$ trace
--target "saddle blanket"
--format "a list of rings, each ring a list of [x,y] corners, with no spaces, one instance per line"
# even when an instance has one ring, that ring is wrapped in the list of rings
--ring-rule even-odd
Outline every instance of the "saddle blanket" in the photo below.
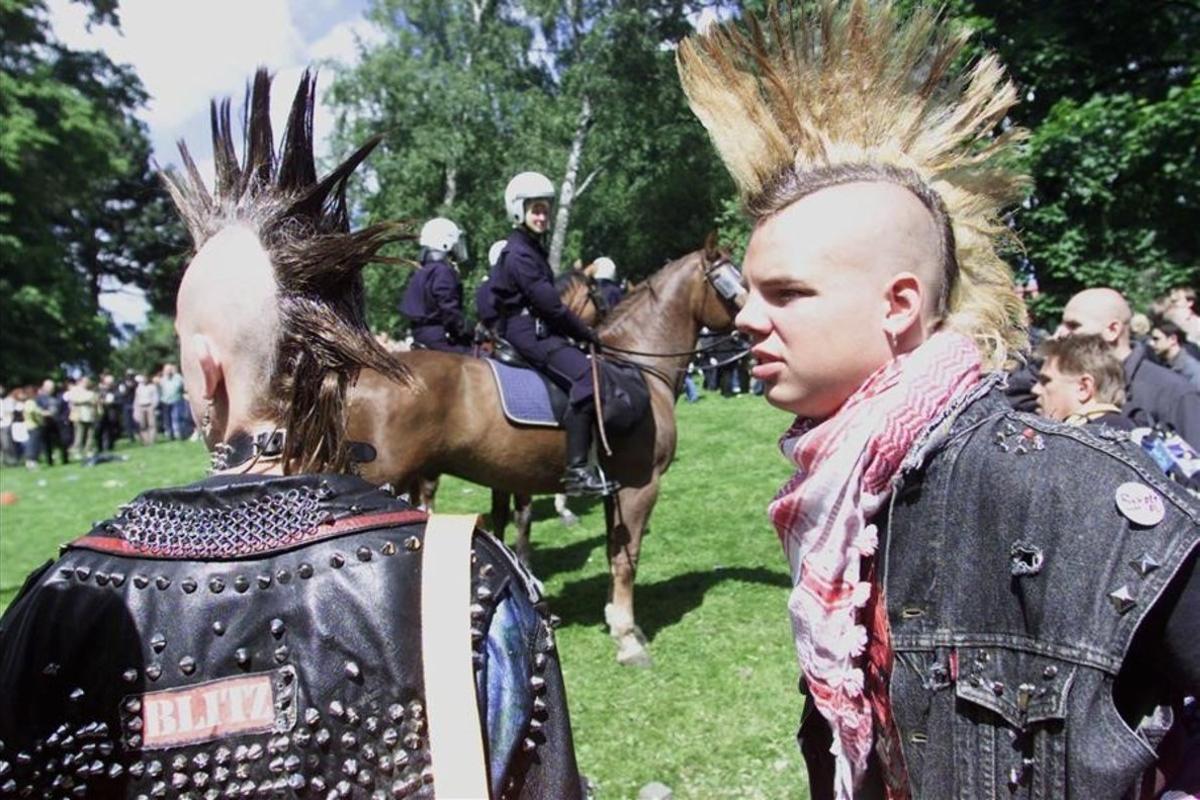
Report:
[[[548,427],[560,427],[566,404],[566,395],[558,387],[551,383],[535,370],[510,366],[493,359],[488,359],[501,399],[501,404],[506,417],[515,424]]]

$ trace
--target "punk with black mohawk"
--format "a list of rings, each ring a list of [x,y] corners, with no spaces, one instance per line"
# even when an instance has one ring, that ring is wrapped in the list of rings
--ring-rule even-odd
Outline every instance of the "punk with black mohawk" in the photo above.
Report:
[[[350,465],[344,418],[346,390],[359,370],[367,366],[404,383],[409,377],[407,370],[375,341],[366,325],[361,271],[387,243],[413,238],[405,224],[386,222],[351,232],[346,195],[347,181],[381,139],[377,136],[367,141],[324,177],[318,178],[314,161],[313,114],[316,101],[316,76],[305,70],[295,93],[280,150],[276,153],[270,117],[271,76],[260,68],[246,94],[241,134],[243,153],[239,161],[229,99],[211,104],[212,143],[216,180],[210,193],[185,142],[178,144],[185,172],[164,171],[165,182],[198,252],[213,236],[234,225],[245,227],[255,235],[269,258],[277,285],[278,313],[273,367],[261,392],[258,412],[286,429],[282,462],[287,472],[345,471]]]

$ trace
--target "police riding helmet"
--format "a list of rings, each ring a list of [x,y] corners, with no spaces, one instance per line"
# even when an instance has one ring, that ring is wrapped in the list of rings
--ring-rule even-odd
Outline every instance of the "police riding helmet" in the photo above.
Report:
[[[614,281],[616,280],[616,266],[612,259],[607,257],[599,257],[593,263],[595,279]]]
[[[493,243],[489,248],[488,255],[489,267],[495,267],[498,262],[506,244],[507,244],[507,240],[501,239]]]
[[[467,260],[466,237],[463,231],[452,221],[446,218],[438,217],[430,220],[423,225],[419,237],[419,245],[430,250],[453,255],[458,262],[463,262]]]
[[[539,199],[552,200],[555,196],[554,184],[545,176],[536,172],[529,171],[521,173],[512,178],[506,187],[504,196],[506,209],[511,222],[515,225],[519,225],[524,222],[525,210],[525,203],[530,200]]]

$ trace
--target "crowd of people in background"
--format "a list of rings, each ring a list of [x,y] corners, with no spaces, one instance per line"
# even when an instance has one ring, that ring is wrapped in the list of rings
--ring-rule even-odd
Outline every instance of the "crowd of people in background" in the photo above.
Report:
[[[684,391],[687,402],[693,403],[701,399],[700,388],[710,392],[719,392],[722,397],[739,397],[763,394],[762,382],[751,377],[750,371],[753,361],[746,341],[737,335],[719,334],[703,327],[697,344],[698,356],[690,363],[684,383]],[[698,373],[701,379],[700,387],[696,385],[695,377]]]
[[[181,375],[174,364],[168,363],[149,375],[128,369],[120,379],[111,372],[102,372],[97,379],[85,373],[63,382],[48,378],[39,385],[22,386],[9,389],[0,385],[0,456],[5,467],[23,465],[34,470],[43,463],[47,466],[69,463],[72,458],[83,461],[94,460],[114,451],[119,439],[150,446],[160,439],[185,440],[195,435]]]
[[[1134,313],[1125,297],[1110,288],[1091,288],[1071,297],[1053,334],[1045,330],[1034,330],[1034,359],[1010,375],[1009,396],[1013,406],[1071,425],[1086,426],[1098,425],[1125,431],[1135,437],[1165,472],[1192,490],[1200,489],[1200,377],[1200,316],[1196,312],[1196,291],[1191,288],[1177,288],[1142,312]]]

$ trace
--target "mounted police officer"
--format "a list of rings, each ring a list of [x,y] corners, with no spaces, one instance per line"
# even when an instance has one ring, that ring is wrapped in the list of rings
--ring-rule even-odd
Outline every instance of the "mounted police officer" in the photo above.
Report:
[[[507,244],[506,240],[501,239],[494,242],[490,247],[488,253],[489,275],[485,276],[477,287],[475,294],[475,302],[477,318],[476,339],[491,339],[494,335],[495,328],[498,318],[490,278],[490,271],[495,269]]]
[[[463,310],[463,286],[457,265],[466,261],[465,236],[459,226],[449,219],[438,217],[425,222],[419,236],[421,266],[409,281],[400,306],[400,312],[412,322],[412,335],[415,343],[428,349],[462,353],[471,352],[470,338],[466,329]]]
[[[505,188],[505,207],[514,228],[489,280],[496,310],[498,331],[526,360],[569,394],[569,403],[564,422],[567,438],[567,468],[563,483],[568,495],[606,495],[615,491],[615,484],[606,480],[595,466],[588,463],[595,415],[590,360],[579,347],[580,343],[600,344],[598,334],[564,306],[556,290],[543,239],[549,227],[555,188],[549,179],[537,172],[523,172],[514,177]]]
[[[228,102],[214,118],[216,171],[226,177],[213,197],[194,173],[167,176],[172,196],[198,247],[179,285],[176,321],[188,398],[214,459],[212,476],[186,486],[146,491],[29,578],[0,622],[0,797],[149,797],[504,798],[579,800],[582,796],[552,627],[535,582],[501,544],[466,520],[431,517],[352,473],[363,451],[345,436],[350,386],[364,368],[388,375],[402,392],[412,375],[374,342],[364,322],[360,270],[383,244],[403,238],[404,227],[389,222],[351,233],[345,212],[344,181],[378,141],[364,145],[320,183],[311,158],[312,77],[304,75],[277,161],[272,150],[266,70],[256,77],[245,138],[249,152],[237,160]]]

